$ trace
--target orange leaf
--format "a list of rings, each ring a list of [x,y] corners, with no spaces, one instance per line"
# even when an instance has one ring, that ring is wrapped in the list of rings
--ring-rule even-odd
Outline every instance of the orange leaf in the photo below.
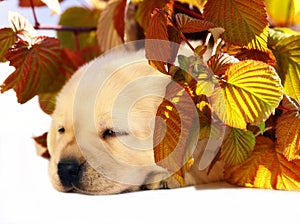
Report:
[[[61,53],[58,40],[54,38],[44,37],[36,37],[32,46],[26,41],[20,40],[13,46],[5,56],[10,61],[10,65],[14,66],[16,69],[4,82],[1,86],[1,93],[13,88],[17,94],[18,102],[24,103],[36,95],[42,93],[56,91],[62,86],[59,87],[48,85],[59,80],[65,80],[65,76],[58,71],[61,64]]]
[[[155,9],[161,9],[165,7],[166,6],[170,8],[173,8],[173,0],[152,0],[150,1],[143,1],[139,2],[138,7],[136,14],[136,19],[137,21],[144,30],[147,30],[149,22],[151,18],[151,15]]]
[[[271,50],[267,49],[265,51],[261,51],[256,49],[250,49],[233,46],[230,46],[229,50],[227,52],[228,54],[233,55],[240,60],[246,60],[251,59],[261,61],[266,63],[274,67],[276,67],[276,60]]]
[[[234,57],[227,54],[221,53],[223,54],[218,54],[213,56],[209,59],[207,63],[208,65],[212,70],[215,76],[222,77],[225,73],[228,68],[233,64],[239,62],[239,60]]]
[[[249,187],[262,188],[272,189],[289,190],[300,190],[300,159],[289,161],[280,153],[275,151],[275,145],[272,140],[266,137],[258,136],[256,142],[257,142],[254,150],[250,158],[241,165],[230,167],[225,168],[225,180],[232,184]]]
[[[15,32],[10,28],[2,28],[4,29],[0,29],[0,44],[1,48],[0,49],[0,62],[3,62],[7,60],[4,57],[4,56],[10,47],[16,42],[17,38],[17,36]]]
[[[165,67],[168,61],[171,57],[171,48],[170,44],[168,40],[168,32],[167,28],[168,16],[164,10],[156,10],[153,14],[146,32],[146,38],[145,47],[146,55],[147,59],[151,60],[151,66],[152,64],[163,73],[167,74],[167,71]]]
[[[285,95],[282,101],[282,105],[281,106],[285,109],[278,119],[276,126],[276,135],[277,141],[276,150],[284,155],[289,161],[291,160],[298,159],[300,154],[300,104],[296,99],[292,99]]]
[[[189,94],[184,89],[174,82],[172,82],[167,88],[166,98],[159,107],[157,113],[158,119],[156,119],[154,133],[154,155],[156,163],[172,172],[182,185],[184,185],[184,172],[191,166],[193,150],[198,140],[199,132],[199,124],[198,115],[193,102]]]
[[[211,29],[212,28],[216,28],[217,26],[211,22],[193,18],[189,16],[184,14],[179,13],[175,15],[176,23],[179,29],[184,33],[190,33],[199,32]]]

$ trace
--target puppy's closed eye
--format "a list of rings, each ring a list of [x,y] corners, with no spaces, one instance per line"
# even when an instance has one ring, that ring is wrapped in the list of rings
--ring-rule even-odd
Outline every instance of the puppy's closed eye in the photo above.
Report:
[[[127,132],[119,131],[115,131],[111,129],[106,129],[102,134],[102,138],[105,139],[112,137],[120,136],[124,135],[128,135],[128,134]]]
[[[60,134],[64,134],[65,132],[65,128],[64,127],[60,127],[58,130],[59,135]]]

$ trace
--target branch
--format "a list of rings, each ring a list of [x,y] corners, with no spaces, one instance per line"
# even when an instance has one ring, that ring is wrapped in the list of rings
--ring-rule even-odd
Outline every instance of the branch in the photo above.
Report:
[[[35,26],[39,26],[41,24],[38,22],[37,15],[36,14],[34,5],[33,0],[30,0],[30,3],[33,14],[34,19],[35,23]]]
[[[75,27],[69,26],[53,25],[35,25],[35,27],[34,28],[38,30],[50,30],[63,31],[80,32],[87,32],[96,31],[97,28],[95,27]]]

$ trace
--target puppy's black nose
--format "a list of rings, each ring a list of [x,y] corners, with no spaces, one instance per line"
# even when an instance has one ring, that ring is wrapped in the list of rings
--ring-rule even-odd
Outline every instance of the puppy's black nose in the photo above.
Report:
[[[57,172],[60,179],[61,184],[65,187],[72,187],[74,183],[76,185],[78,182],[80,178],[81,169],[81,165],[75,160],[63,160],[58,163],[58,168]]]

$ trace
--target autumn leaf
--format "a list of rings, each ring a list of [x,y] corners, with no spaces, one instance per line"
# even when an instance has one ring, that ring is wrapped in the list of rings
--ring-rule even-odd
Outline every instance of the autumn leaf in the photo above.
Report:
[[[44,135],[33,137],[33,138],[35,142],[35,145],[37,150],[37,154],[42,157],[48,159],[50,158],[50,156],[47,146],[47,135],[48,133],[47,132],[43,134]]]
[[[261,51],[256,49],[249,49],[236,46],[230,46],[228,50],[226,52],[227,54],[232,55],[241,61],[244,60],[248,60],[250,59],[254,60],[261,61],[268,64],[274,67],[275,69],[277,65],[276,63],[276,59],[271,50],[267,49],[265,51]]]
[[[242,163],[248,159],[251,154],[253,149],[254,149],[255,143],[255,138],[254,134],[250,131],[233,128],[229,128],[228,131],[229,132],[224,140],[222,144],[221,149],[220,159],[222,159],[226,164],[228,166],[238,165]]]
[[[280,116],[277,121],[276,128],[276,137],[277,139],[276,150],[281,153],[290,161],[299,158],[300,152],[300,103],[296,100],[292,99],[285,95],[282,101],[281,107],[285,108],[283,112]]]
[[[276,41],[276,43],[270,46],[277,60],[278,68],[278,72],[282,80],[284,88],[285,93],[291,97],[296,99],[300,102],[300,54],[299,56],[300,46],[299,44],[300,40],[300,35],[285,35],[278,31],[276,31],[271,33],[270,38],[272,43],[274,42],[273,38],[278,38],[278,33],[280,33],[280,41]]]
[[[264,4],[263,0],[244,1],[236,0],[224,0],[222,1],[208,0],[204,8],[204,16],[205,20],[209,21],[225,29],[223,37],[227,42],[244,47],[264,51],[267,49],[268,31],[268,26],[267,15]]]
[[[154,11],[145,34],[146,38],[145,45],[146,57],[150,62],[151,65],[163,73],[168,74],[167,70],[165,66],[169,63],[172,64],[175,60],[176,55],[179,47],[179,45],[170,41],[169,42],[168,25],[168,12],[165,10],[158,10],[158,9]]]
[[[19,0],[19,6],[22,7],[32,7],[30,6],[38,7],[47,5],[49,9],[51,9],[54,13],[59,14],[61,13],[61,10],[59,2],[61,2],[64,0]]]
[[[279,104],[283,94],[282,87],[278,76],[272,67],[262,62],[251,60],[246,60],[231,65],[226,71],[224,77],[220,81],[220,86],[215,89],[212,95],[212,107],[217,116],[228,126],[246,130],[246,125],[249,123],[261,123],[267,119]]]
[[[85,8],[79,7],[71,7],[64,11],[62,15],[60,16],[59,25],[73,27],[80,27],[84,28],[89,27],[96,27],[99,19],[100,11],[92,9]],[[59,31],[57,32],[57,36],[61,43],[62,47],[71,49],[76,50],[83,49],[87,47],[98,45],[96,34],[96,30],[88,32],[82,32],[78,33],[76,37],[73,32]],[[76,40],[78,45],[76,47]],[[79,49],[76,48],[79,47]]]
[[[97,35],[98,43],[102,51],[106,51],[112,48],[122,44],[124,43],[124,34],[125,24],[124,17],[126,4],[126,0],[113,0],[115,1],[110,1],[103,11],[102,11],[98,22],[97,29]],[[122,13],[118,17],[117,13]]]
[[[300,178],[299,174],[300,170],[300,161],[299,159],[291,161],[288,161],[282,154],[275,151],[275,146],[274,142],[270,139],[263,136],[259,136],[256,140],[256,144],[251,156],[242,165],[238,165],[231,167],[227,167],[224,174],[225,180],[231,184],[248,187],[263,188],[271,189],[288,190],[300,190]]]
[[[16,12],[13,12],[9,11],[8,13],[10,25],[14,32],[24,40],[30,42],[31,42],[31,39],[37,36],[37,33],[33,26],[31,25],[27,19],[20,14]]]
[[[1,93],[13,88],[17,94],[18,102],[24,103],[33,97],[38,94],[57,90],[59,87],[51,86],[48,84],[61,79],[65,79],[65,77],[59,73],[59,68],[61,64],[61,57],[59,41],[55,38],[43,37],[37,37],[32,45],[25,41],[20,40],[13,46],[5,56],[10,61],[10,65],[14,66],[16,69],[4,82],[1,86]]]
[[[62,60],[64,63],[60,66],[59,71],[62,74],[61,77],[54,80],[50,83],[48,83],[49,87],[49,91],[51,89],[55,90],[50,92],[40,94],[38,95],[39,99],[39,103],[42,110],[47,114],[51,115],[55,109],[56,99],[58,92],[59,91],[54,91],[61,88],[65,84],[66,80],[70,78],[78,68],[86,62],[81,54],[79,53],[66,48],[62,48],[64,49],[61,49],[61,56]]]
[[[196,7],[200,10],[202,10],[204,6],[207,1],[208,0],[176,0],[179,2],[184,3],[195,6]]]
[[[216,79],[211,71],[206,67],[202,58],[197,56],[191,56],[187,57],[183,55],[179,55],[178,58],[179,66],[183,72],[183,74],[191,89],[194,93],[194,95],[200,96],[201,95],[205,95],[208,97],[210,97],[212,93],[214,87],[217,83],[217,79]]]
[[[178,12],[175,16],[176,24],[179,29],[184,33],[190,33],[199,32],[207,30],[214,28],[218,27],[217,26],[211,22],[203,20],[193,18],[187,15],[179,13]]]
[[[2,62],[6,61],[6,60],[4,56],[12,45],[17,41],[17,36],[15,32],[10,28],[3,28],[1,29],[0,30],[0,44],[1,48],[0,49],[0,62]]]
[[[153,0],[149,1],[143,1],[139,2],[137,11],[136,12],[136,19],[140,26],[146,31],[148,27],[149,22],[151,18],[151,16],[155,9],[162,9],[166,7],[170,8],[171,10],[173,3],[173,1],[171,0]]]
[[[171,171],[180,183],[182,185],[184,185],[184,175],[186,171],[192,164],[193,159],[192,156],[194,148],[198,140],[199,124],[197,113],[193,102],[189,95],[184,88],[178,87],[180,85],[172,83],[167,88],[166,98],[159,107],[157,113],[158,118],[155,122],[154,137],[154,157],[157,164]]]
[[[265,1],[266,5],[266,8],[269,16],[270,16],[272,23],[273,23],[277,26],[289,27],[290,26],[295,25],[300,22],[300,2],[297,0],[282,1],[280,0],[267,0]]]
[[[225,53],[220,53],[222,54],[217,54],[213,56],[208,60],[207,64],[210,68],[215,76],[222,78],[225,74],[225,73],[230,66],[231,65],[240,61],[236,58]]]
[[[19,2],[19,6],[22,7],[31,7],[31,1],[32,1],[32,3],[33,5],[38,7],[39,6],[45,6],[45,3],[41,2],[43,1],[41,0],[21,0],[17,1]]]

